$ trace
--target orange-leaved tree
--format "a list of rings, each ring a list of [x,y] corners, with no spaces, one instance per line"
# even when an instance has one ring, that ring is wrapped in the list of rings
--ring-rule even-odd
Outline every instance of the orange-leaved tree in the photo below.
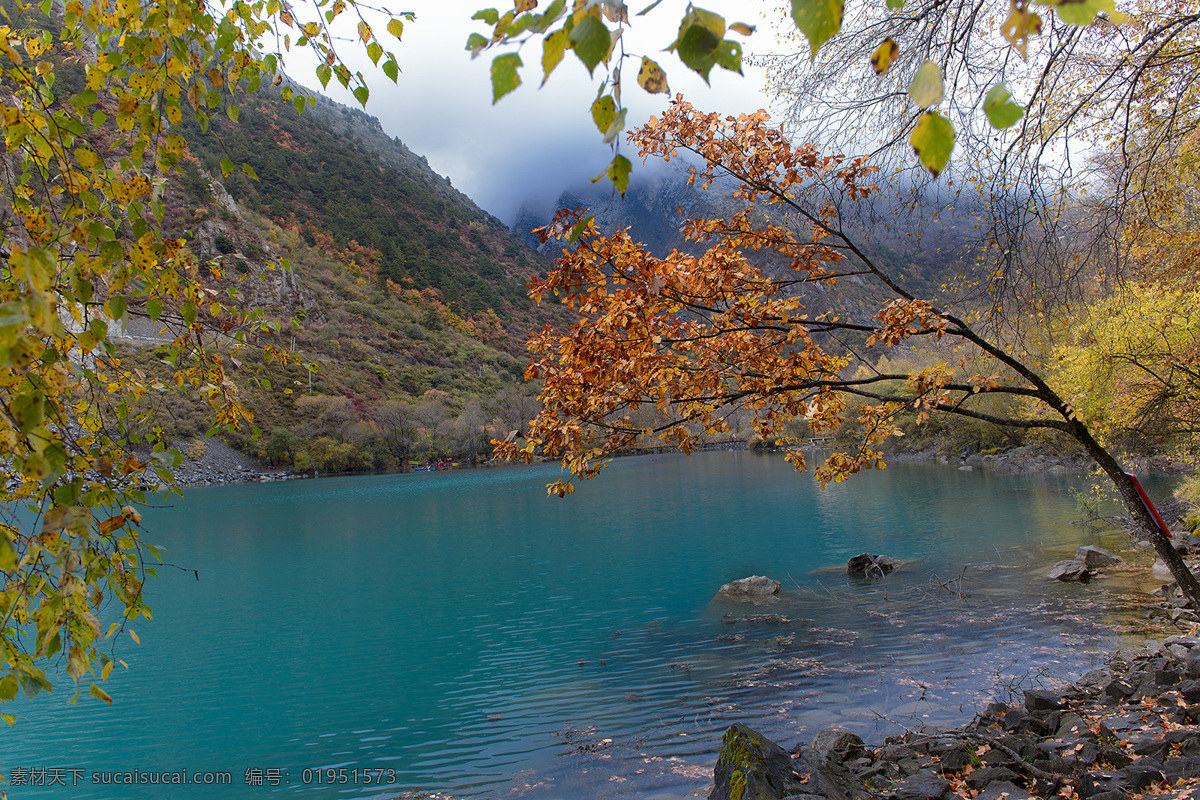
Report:
[[[685,222],[685,237],[703,252],[654,257],[624,230],[605,236],[580,212],[561,212],[540,236],[574,240],[547,277],[531,285],[532,296],[559,295],[580,317],[565,331],[545,329],[531,341],[532,360],[526,378],[543,380],[542,406],[524,441],[496,442],[498,456],[529,461],[536,454],[559,457],[573,475],[588,479],[602,469],[605,457],[651,435],[687,452],[706,434],[728,432],[731,412],[746,408],[759,435],[774,440],[785,423],[802,417],[814,432],[837,429],[853,406],[863,433],[855,447],[832,453],[815,473],[822,482],[839,481],[861,470],[885,466],[880,443],[898,432],[895,417],[910,408],[922,418],[938,413],[957,414],[1012,429],[1047,429],[1073,438],[1114,482],[1132,518],[1169,566],[1189,599],[1200,604],[1200,586],[1152,519],[1123,470],[1046,378],[1034,357],[1021,354],[1004,332],[1001,319],[914,296],[872,257],[859,235],[842,222],[841,207],[871,198],[873,169],[860,161],[825,155],[769,126],[766,112],[736,118],[701,113],[678,97],[669,109],[629,137],[644,157],[672,158],[687,151],[704,162],[692,175],[706,189],[734,180],[739,210],[722,219],[691,218]],[[808,313],[797,295],[811,283],[871,300],[876,311],[870,319]],[[911,372],[882,372],[869,357],[868,349],[909,347],[921,342],[946,355],[945,361]],[[1021,414],[997,413],[988,400],[1001,395],[1021,400]],[[636,421],[643,406],[657,408],[660,422],[649,426]],[[548,492],[562,496],[573,491],[569,480],[550,483]],[[797,446],[786,457],[801,469],[806,462]]]

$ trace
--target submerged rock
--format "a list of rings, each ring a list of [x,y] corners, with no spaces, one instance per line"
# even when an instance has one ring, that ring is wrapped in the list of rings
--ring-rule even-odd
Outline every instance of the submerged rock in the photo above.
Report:
[[[781,583],[765,576],[752,576],[736,580],[719,587],[718,594],[731,597],[756,597],[778,595],[781,591]]]
[[[1047,576],[1064,582],[1075,582],[1088,583],[1093,575],[1084,562],[1076,560],[1065,560],[1057,563]]]
[[[863,553],[849,559],[847,563],[847,575],[861,575],[869,577],[880,577],[894,571],[899,564],[897,560],[888,556]]]

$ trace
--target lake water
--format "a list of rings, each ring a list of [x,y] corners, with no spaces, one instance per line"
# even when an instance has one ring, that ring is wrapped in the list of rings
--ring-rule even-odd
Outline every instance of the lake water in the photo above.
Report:
[[[250,798],[267,796],[378,797],[419,790],[474,797],[579,798],[679,798],[709,780],[723,728],[743,720],[788,746],[834,724],[876,741],[902,724],[964,722],[980,704],[1013,690],[1085,671],[1123,643],[1149,569],[1128,570],[1086,587],[1045,580],[1047,567],[1085,542],[1129,553],[1121,536],[1074,527],[1073,480],[1057,476],[1011,477],[932,466],[900,465],[821,490],[777,456],[726,452],[621,460],[566,500],[544,496],[558,468],[541,467],[332,479],[190,490],[185,500],[146,513],[149,540],[166,544],[170,563],[148,587],[156,620],[137,625],[143,644],[118,647],[130,667],[109,679],[112,707],[85,696],[72,708],[66,691],[6,706],[21,718],[0,740],[0,769],[55,769],[67,786],[8,786],[10,798]],[[101,786],[102,772],[185,770],[229,773],[229,786]],[[720,584],[758,573],[784,582],[784,598],[761,606],[713,599]],[[844,561],[866,550],[911,562],[882,583],[847,580]]]

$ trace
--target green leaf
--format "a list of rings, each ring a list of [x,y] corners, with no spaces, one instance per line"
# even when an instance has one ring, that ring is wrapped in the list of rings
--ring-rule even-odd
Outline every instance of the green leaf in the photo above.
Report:
[[[809,43],[813,60],[825,42],[841,29],[844,11],[844,0],[792,0],[792,17],[796,25],[805,36]]]
[[[21,433],[28,433],[41,425],[44,420],[44,411],[45,395],[41,391],[34,389],[18,395],[11,401],[10,406],[12,417]]]
[[[487,47],[489,43],[489,39],[478,33],[472,33],[468,38],[465,49],[471,51],[476,55],[483,49]]]
[[[387,77],[395,83],[398,81],[399,70],[396,60],[390,59],[382,64],[382,70]]]
[[[115,296],[110,298],[107,304],[107,308],[108,316],[115,321],[119,321],[125,318],[127,310],[127,304],[123,297]]]
[[[0,533],[0,570],[10,573],[16,569],[19,560],[16,552],[6,534]],[[11,700],[15,695],[16,691],[15,680],[14,682],[12,695],[4,697],[4,679],[0,679],[0,701]]]
[[[1116,11],[1114,0],[1040,0],[1037,5],[1053,5],[1058,16],[1063,23],[1080,26],[1093,24],[1098,13],[1104,12],[1110,20],[1117,24],[1127,21],[1127,15]]]
[[[562,14],[566,5],[565,0],[554,0],[546,10],[540,17],[535,28],[536,31],[544,33],[553,24],[557,21]]]
[[[54,282],[55,270],[55,260],[54,255],[51,251],[44,248],[31,248],[25,252],[25,261],[27,270],[26,276],[31,286],[39,292],[47,291]]]
[[[15,723],[17,718],[11,714],[5,713],[0,715],[0,719],[6,723],[11,727],[13,727]]]
[[[517,88],[521,82],[517,69],[523,64],[518,54],[512,53],[496,57],[493,61],[491,71],[493,90],[493,103]]]
[[[569,37],[565,30],[559,29],[544,37],[542,63],[544,74],[542,85],[544,86],[550,75],[562,60],[569,43]]]
[[[7,675],[0,679],[0,702],[6,702],[15,699],[19,690],[19,686],[17,680],[11,675]]]
[[[574,243],[581,235],[586,227],[588,222],[594,218],[594,214],[589,214],[580,219],[578,223],[574,226],[567,239],[568,243]]]
[[[933,62],[926,59],[918,69],[910,84],[908,92],[910,99],[922,109],[926,109],[941,102],[944,98],[944,85],[941,68]]]
[[[900,10],[905,6],[905,0],[886,0],[886,4],[888,9],[893,11]]]
[[[715,52],[714,57],[717,65],[727,70],[742,74],[741,61],[742,63],[742,45],[736,41],[728,40],[723,40]]]
[[[476,12],[471,18],[473,20],[481,20],[488,25],[494,25],[500,20],[500,13],[495,9],[485,9]]]
[[[612,34],[599,18],[594,16],[589,16],[572,28],[569,34],[570,43],[578,58],[588,69],[591,74],[596,65],[607,58],[612,46]]]
[[[934,111],[927,111],[920,118],[910,137],[910,143],[921,162],[936,178],[946,167],[955,144],[956,136],[953,126],[946,118]]]
[[[367,46],[367,53],[373,64],[378,65],[383,53],[382,47],[376,42],[372,41]]]
[[[622,197],[624,196],[629,184],[629,178],[632,168],[631,162],[624,156],[618,154],[611,163],[607,171],[607,174],[610,180]]]
[[[364,108],[367,104],[369,95],[369,89],[365,86],[358,86],[353,91],[353,95]]]
[[[32,699],[37,696],[43,688],[40,682],[31,676],[26,675],[22,677],[20,682],[21,688],[27,698]]]
[[[606,95],[597,99],[593,104],[591,110],[594,122],[601,133],[606,133],[610,125],[616,117],[616,105],[614,99],[611,95]]]
[[[234,163],[228,158],[224,158],[219,162],[223,177],[227,177],[235,171],[236,167]]]
[[[716,52],[721,43],[720,37],[707,27],[699,24],[692,24],[681,35],[676,44],[676,52],[683,63],[702,77],[707,83],[709,79],[709,74],[716,61]]]
[[[627,109],[621,109],[605,130],[604,143],[609,144],[624,130]]]
[[[999,130],[1008,128],[1015,124],[1023,117],[1025,112],[1024,108],[1013,102],[1011,95],[1005,84],[1001,82],[992,87],[988,92],[984,100],[983,109],[993,127]]]

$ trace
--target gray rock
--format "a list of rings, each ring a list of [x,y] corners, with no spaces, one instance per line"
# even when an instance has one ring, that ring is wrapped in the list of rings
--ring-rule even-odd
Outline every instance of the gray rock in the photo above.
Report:
[[[1191,679],[1183,682],[1177,686],[1177,690],[1191,703],[1195,703],[1200,702],[1200,680]]]
[[[751,576],[746,578],[735,580],[720,587],[718,594],[731,597],[757,597],[777,595],[781,593],[781,582],[762,576]]]
[[[1086,721],[1076,713],[1067,713],[1061,718],[1058,729],[1056,734],[1056,738],[1063,739],[1080,739],[1085,738],[1094,740],[1096,736],[1090,729]]]
[[[933,773],[919,773],[894,786],[894,797],[898,800],[939,800],[952,793],[950,784]]]
[[[974,800],[1032,800],[1033,796],[1009,781],[999,781],[989,784]]]
[[[1188,636],[1173,635],[1166,638],[1163,642],[1166,645],[1179,645],[1189,649],[1200,646],[1200,638]]]
[[[1102,548],[1091,545],[1084,545],[1078,547],[1073,560],[1082,562],[1090,571],[1124,562],[1122,558]]]
[[[813,750],[824,759],[829,760],[836,759],[845,762],[859,757],[865,753],[864,741],[855,734],[844,731],[832,729],[827,729],[819,732],[814,738],[811,745]]]
[[[1161,770],[1152,766],[1142,766],[1136,762],[1122,769],[1127,779],[1127,788],[1136,792],[1146,789],[1153,783],[1165,780],[1165,775]]]
[[[1047,577],[1065,582],[1088,583],[1093,575],[1082,561],[1066,560],[1057,563]]]
[[[1024,693],[1025,708],[1031,712],[1042,711],[1059,710],[1065,708],[1061,696],[1053,692],[1041,690],[1025,690]]]
[[[966,781],[970,787],[978,790],[997,782],[1013,782],[1021,779],[1020,775],[1006,767],[988,767],[976,770],[966,777]]]

